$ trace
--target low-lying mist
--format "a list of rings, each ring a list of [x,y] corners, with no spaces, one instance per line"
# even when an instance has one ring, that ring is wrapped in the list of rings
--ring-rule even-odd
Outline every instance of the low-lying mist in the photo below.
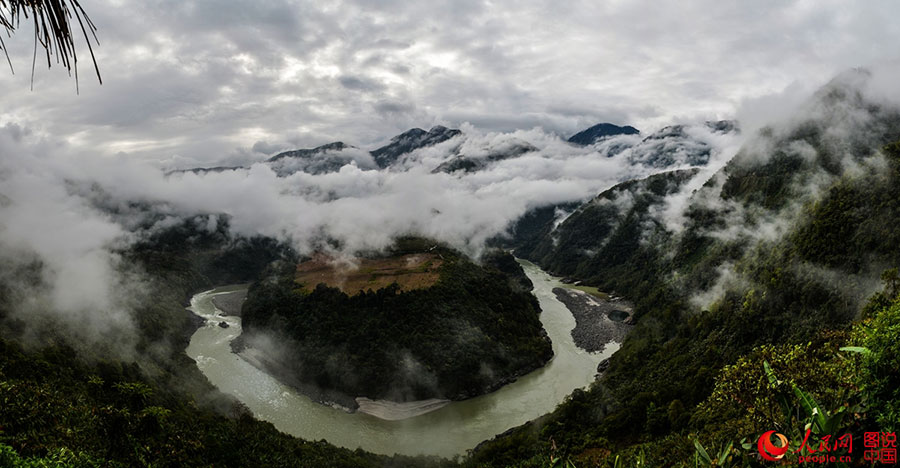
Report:
[[[209,215],[213,225],[217,216],[227,216],[233,237],[267,236],[287,243],[302,254],[325,250],[336,256],[386,248],[397,236],[416,235],[437,239],[476,257],[489,239],[504,234],[512,222],[531,208],[585,199],[620,181],[647,175],[660,169],[635,162],[642,147],[634,136],[611,137],[592,146],[575,146],[539,129],[502,134],[481,132],[466,124],[463,136],[407,154],[392,168],[377,170],[357,163],[358,157],[335,173],[313,174],[298,172],[282,177],[266,163],[225,171],[165,173],[157,168],[122,157],[111,158],[75,153],[61,140],[9,122],[0,129],[0,150],[6,155],[0,165],[0,257],[5,265],[3,281],[14,293],[9,296],[12,314],[30,323],[50,318],[72,329],[76,342],[108,342],[111,336],[124,341],[133,340],[132,310],[142,288],[142,277],[122,262],[120,253],[150,235],[198,215]],[[513,158],[493,162],[476,173],[433,173],[437,165],[461,154],[476,159],[525,140],[532,150]],[[700,124],[688,128],[691,137],[711,148],[710,171],[724,163],[737,144],[737,134],[721,135]],[[35,273],[29,276],[16,273],[29,267]]]
[[[266,236],[285,242],[302,255],[324,250],[335,256],[385,249],[397,236],[418,235],[442,241],[470,255],[478,256],[488,240],[507,234],[514,221],[533,208],[585,200],[619,182],[669,170],[701,165],[699,174],[655,214],[668,230],[679,231],[689,199],[696,201],[695,191],[722,169],[745,141],[741,132],[723,132],[702,123],[638,135],[615,135],[588,146],[577,146],[541,129],[486,134],[468,124],[461,127],[463,134],[404,155],[387,169],[375,169],[357,149],[348,158],[349,163],[336,172],[312,174],[301,171],[282,175],[265,163],[220,171],[170,172],[120,156],[113,158],[75,152],[59,139],[8,121],[0,129],[0,258],[9,314],[33,325],[49,319],[68,327],[77,343],[103,343],[134,340],[133,311],[146,282],[135,268],[122,262],[121,253],[155,232],[197,215],[209,215],[210,223],[225,215],[232,237]],[[764,135],[776,135],[808,120],[821,121],[840,166],[851,170],[861,162],[841,155],[853,153],[845,145],[870,127],[874,115],[899,101],[890,84],[891,69],[848,72],[837,79],[841,92],[858,93],[857,104],[837,109],[818,96],[789,117],[761,130]],[[459,156],[481,161],[477,172],[436,172],[441,164]],[[766,158],[768,138],[753,137],[741,153],[743,159]],[[758,223],[746,231],[752,235],[779,235],[779,219],[773,219],[771,229]],[[691,161],[691,145],[705,145],[709,161]],[[737,216],[721,235],[740,230],[748,216]],[[728,202],[707,190],[704,202],[721,207]],[[803,181],[813,190],[840,174]],[[509,158],[491,157],[522,146]]]

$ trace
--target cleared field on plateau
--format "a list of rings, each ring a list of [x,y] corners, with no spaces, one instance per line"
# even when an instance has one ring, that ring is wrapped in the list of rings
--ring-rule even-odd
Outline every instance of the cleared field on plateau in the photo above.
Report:
[[[340,289],[348,295],[354,295],[370,289],[374,291],[396,282],[403,291],[426,288],[435,284],[439,278],[439,269],[443,262],[438,255],[426,253],[418,253],[382,258],[357,258],[349,262],[336,260],[323,255],[317,256],[308,261],[298,264],[295,276],[295,280],[304,292],[310,292],[320,283]]]

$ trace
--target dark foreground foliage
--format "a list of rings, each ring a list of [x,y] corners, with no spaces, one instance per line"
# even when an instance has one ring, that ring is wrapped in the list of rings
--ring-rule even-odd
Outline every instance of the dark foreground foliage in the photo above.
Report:
[[[340,449],[324,442],[304,441],[281,433],[268,423],[257,421],[242,407],[235,405],[228,416],[203,408],[186,395],[161,390],[144,377],[138,366],[114,362],[86,363],[75,357],[71,349],[55,347],[29,353],[14,343],[0,339],[0,466],[218,466],[351,467],[440,466],[435,460],[377,456],[358,450]],[[39,465],[40,458],[48,465]]]

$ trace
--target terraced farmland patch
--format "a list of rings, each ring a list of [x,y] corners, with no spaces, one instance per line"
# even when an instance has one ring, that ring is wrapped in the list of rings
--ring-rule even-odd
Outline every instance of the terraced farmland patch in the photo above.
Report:
[[[383,258],[357,258],[350,261],[337,260],[323,255],[319,255],[308,261],[298,264],[296,271],[295,280],[304,292],[310,292],[320,283],[340,289],[348,295],[354,295],[370,289],[374,291],[396,282],[403,291],[427,288],[435,284],[440,276],[439,270],[444,261],[437,255],[428,253],[416,253]]]

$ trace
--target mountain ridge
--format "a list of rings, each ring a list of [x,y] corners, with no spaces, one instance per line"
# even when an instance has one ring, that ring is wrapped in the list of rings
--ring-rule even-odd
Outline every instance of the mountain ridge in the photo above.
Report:
[[[409,170],[406,157],[415,151],[434,146],[459,137],[465,142],[466,135],[460,130],[437,125],[428,130],[413,128],[391,138],[390,143],[369,151],[337,141],[310,148],[283,151],[261,162],[272,167],[279,176],[288,176],[297,172],[304,172],[315,175],[337,172],[344,166],[353,164],[364,170]],[[666,127],[638,140],[628,139],[641,135],[634,127],[601,123],[584,130],[566,140],[574,145],[585,147],[596,144],[598,152],[612,158],[630,150],[629,160],[631,164],[663,169],[678,165],[704,165],[709,161],[712,147],[693,136],[689,130],[697,125],[682,124]],[[461,144],[449,149],[443,161],[438,162],[431,172],[464,175],[480,171],[498,162],[541,150],[531,143],[516,137],[507,137],[507,141],[501,141],[496,148],[471,148]],[[191,172],[198,174],[231,170],[244,170],[249,166],[216,166],[171,171],[167,174]],[[739,131],[734,121],[724,120],[702,124],[711,132],[727,133]],[[582,137],[590,139],[591,143],[578,143]]]
[[[897,294],[895,267],[900,263],[900,241],[892,228],[900,221],[900,108],[877,101],[865,94],[867,74],[853,71],[839,76],[824,86],[781,128],[764,128],[712,177],[691,183],[692,192],[674,191],[637,216],[632,208],[640,203],[641,183],[618,186],[625,209],[594,211],[588,201],[537,242],[531,239],[522,254],[532,256],[538,265],[634,300],[636,325],[595,385],[562,404],[554,413],[482,445],[472,458],[472,466],[502,466],[507,461],[551,451],[585,464],[597,450],[643,452],[651,465],[676,466],[689,460],[698,439],[736,442],[742,435],[753,440],[761,427],[772,427],[780,421],[769,416],[760,423],[760,406],[723,397],[765,381],[760,355],[779,365],[798,356],[812,356],[815,350],[831,350],[804,361],[824,378],[804,381],[803,386],[831,408],[853,404],[866,390],[835,394],[834,388],[844,384],[826,368],[839,347],[848,344],[847,329],[867,330],[858,320],[889,304]],[[620,245],[588,235],[606,226],[632,226]],[[844,426],[849,433],[875,430],[876,421],[861,410],[859,417]],[[728,413],[709,413],[705,408],[728,406]],[[735,382],[737,369],[755,371]],[[765,399],[760,393],[743,392],[742,397]],[[680,217],[664,208],[680,207]],[[888,286],[879,293],[879,278]],[[693,442],[683,435],[697,434]],[[883,416],[884,407],[873,410]]]
[[[571,136],[567,141],[571,143],[583,146],[591,145],[604,138],[619,135],[633,135],[640,134],[639,130],[631,126],[619,126],[609,123],[599,123],[595,125],[579,132]]]

